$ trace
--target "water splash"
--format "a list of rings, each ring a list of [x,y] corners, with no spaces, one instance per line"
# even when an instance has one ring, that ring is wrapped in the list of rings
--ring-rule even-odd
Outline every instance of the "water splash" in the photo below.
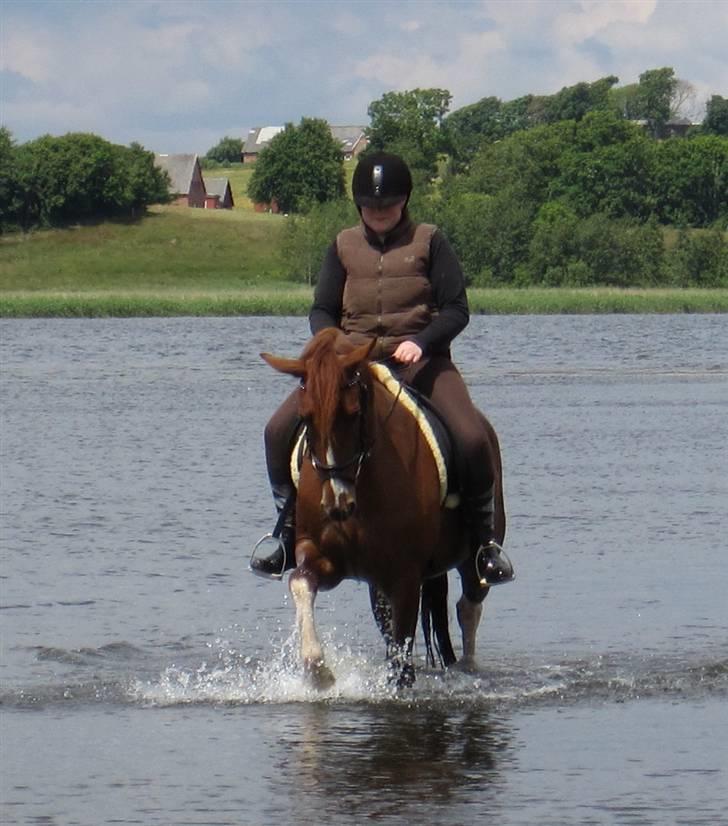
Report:
[[[319,691],[308,684],[297,660],[298,641],[293,634],[270,659],[260,660],[242,655],[233,648],[221,650],[215,663],[204,662],[192,669],[172,665],[165,669],[157,680],[133,682],[131,693],[134,702],[158,706],[181,704],[241,704],[333,702],[445,702],[466,706],[530,706],[542,704],[571,704],[583,702],[622,702],[664,696],[728,695],[728,659],[724,657],[687,660],[683,657],[612,654],[552,663],[521,657],[511,657],[489,662],[482,671],[436,670],[425,668],[423,661],[416,662],[417,678],[414,688],[399,692],[392,686],[386,662],[345,644],[324,643],[326,660],[337,681],[328,691]]]
[[[612,652],[579,658],[552,659],[508,653],[483,662],[481,671],[469,672],[426,668],[422,657],[416,657],[417,680],[413,688],[397,692],[390,681],[390,673],[381,651],[351,638],[341,641],[333,628],[324,642],[326,660],[337,680],[330,690],[321,692],[306,681],[298,659],[298,640],[295,634],[272,644],[273,654],[251,651],[240,628],[233,642],[220,638],[205,644],[204,654],[199,645],[189,641],[142,649],[126,643],[113,643],[102,647],[71,650],[39,646],[33,648],[38,664],[56,664],[68,673],[44,673],[36,683],[4,688],[0,693],[0,706],[24,709],[41,709],[62,704],[113,704],[161,707],[180,705],[245,705],[307,703],[439,703],[466,708],[522,707],[624,702],[667,697],[681,698],[728,697],[728,653],[723,646],[702,652],[649,654],[634,652]]]

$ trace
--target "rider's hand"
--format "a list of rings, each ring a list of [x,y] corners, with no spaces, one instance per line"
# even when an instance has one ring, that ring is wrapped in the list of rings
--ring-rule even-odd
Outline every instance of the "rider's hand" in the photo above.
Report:
[[[404,341],[399,344],[392,357],[397,361],[403,364],[413,364],[419,361],[422,356],[422,348],[413,341]]]

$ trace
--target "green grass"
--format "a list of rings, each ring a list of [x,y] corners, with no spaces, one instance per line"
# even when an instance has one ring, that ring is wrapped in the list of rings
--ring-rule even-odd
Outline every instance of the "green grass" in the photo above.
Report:
[[[600,313],[728,313],[728,289],[671,288],[627,289],[604,287],[588,288],[469,289],[468,294],[471,312],[495,314],[555,314]]]
[[[129,224],[111,222],[62,230],[40,231],[29,235],[13,234],[0,239],[0,292],[112,291],[178,289],[219,290],[279,281],[283,277],[279,251],[284,217],[251,212],[160,207],[142,220]]]
[[[254,163],[248,163],[210,169],[203,169],[203,177],[227,177],[229,180],[235,206],[233,212],[242,211],[252,212],[254,208],[252,201],[247,197],[247,187],[254,168]],[[345,192],[351,194],[351,183],[357,160],[344,161],[345,185]]]
[[[202,170],[203,178],[223,177],[227,177],[229,180],[235,206],[233,211],[253,211],[253,204],[247,195],[247,191],[248,183],[253,171],[254,164],[238,164],[222,167]]]
[[[308,313],[312,288],[286,281],[280,255],[281,236],[287,218],[241,209],[230,211],[160,207],[140,221],[129,223],[106,222],[96,225],[0,237],[0,317],[184,315],[299,315]],[[532,289],[469,289],[471,312],[496,314],[728,312],[728,289]]]

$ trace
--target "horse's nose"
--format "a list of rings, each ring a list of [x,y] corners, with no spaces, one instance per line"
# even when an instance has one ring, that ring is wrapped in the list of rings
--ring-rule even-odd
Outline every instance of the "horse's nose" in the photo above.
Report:
[[[342,505],[338,505],[331,509],[329,516],[332,520],[342,522],[351,517],[354,513],[356,509],[356,504],[352,500]]]
[[[340,496],[332,506],[326,509],[328,517],[332,520],[342,522],[351,517],[354,513],[356,509],[356,503],[354,499],[347,497]]]

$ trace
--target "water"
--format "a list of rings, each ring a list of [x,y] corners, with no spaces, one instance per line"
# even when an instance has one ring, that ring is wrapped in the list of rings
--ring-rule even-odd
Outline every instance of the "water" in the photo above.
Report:
[[[308,332],[302,319],[0,321],[2,372],[2,567],[0,583],[0,822],[23,824],[332,824],[373,822],[447,824],[728,824],[728,619],[725,564],[728,515],[728,329],[722,316],[475,317],[454,351],[478,404],[488,412],[502,438],[509,523],[507,545],[519,578],[488,596],[478,647],[481,669],[475,676],[424,669],[422,641],[417,644],[418,680],[412,692],[391,693],[364,586],[350,583],[319,597],[316,611],[337,686],[322,697],[306,687],[297,668],[290,602],[284,586],[255,579],[246,572],[247,552],[272,521],[261,442],[263,423],[291,384],[257,358],[261,350],[297,355]]]

